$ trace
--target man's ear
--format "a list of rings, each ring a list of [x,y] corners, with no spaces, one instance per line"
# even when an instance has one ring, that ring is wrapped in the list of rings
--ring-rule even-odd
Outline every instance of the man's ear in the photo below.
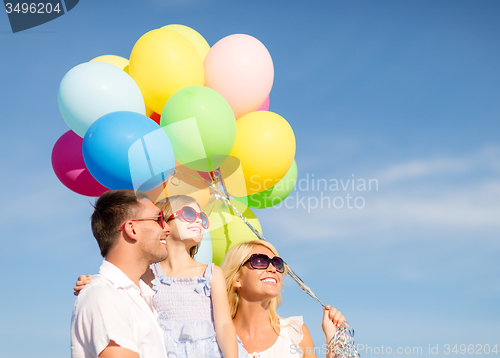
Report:
[[[138,237],[137,231],[135,230],[135,226],[132,220],[131,222],[126,223],[124,228],[123,231],[130,240],[137,241]]]

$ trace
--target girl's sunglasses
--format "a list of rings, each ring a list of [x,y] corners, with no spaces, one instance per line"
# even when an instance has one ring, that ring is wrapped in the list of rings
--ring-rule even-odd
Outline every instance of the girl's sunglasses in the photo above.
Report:
[[[241,266],[243,266],[247,263],[250,262],[251,267],[254,269],[267,269],[270,263],[274,264],[273,265],[279,273],[284,273],[285,268],[283,259],[277,256],[270,258],[264,254],[252,254],[248,260],[244,262]]]
[[[187,222],[191,223],[195,222],[198,217],[200,218],[202,222],[202,227],[207,230],[209,226],[209,222],[208,217],[204,212],[197,213],[196,210],[189,206],[184,206],[184,207],[177,211],[172,214],[166,221],[170,220],[175,217],[175,216],[180,214],[183,219]]]

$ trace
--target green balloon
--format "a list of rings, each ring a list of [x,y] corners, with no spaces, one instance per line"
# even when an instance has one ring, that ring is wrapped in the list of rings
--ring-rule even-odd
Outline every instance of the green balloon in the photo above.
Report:
[[[261,209],[274,206],[286,199],[293,189],[297,179],[297,167],[295,159],[294,159],[291,166],[283,178],[275,185],[267,190],[244,197],[235,197],[235,199],[245,204],[249,207],[255,209]]]
[[[212,262],[219,266],[224,258],[228,250],[236,244],[259,239],[255,234],[241,218],[227,205],[218,200],[207,205],[202,211],[209,213],[209,230],[211,238],[213,255]],[[246,218],[248,223],[254,227],[260,233],[262,233],[262,229],[258,219],[251,209],[250,209],[240,202],[231,199],[231,204]]]
[[[203,86],[188,86],[177,91],[168,99],[162,111],[160,124],[164,129],[172,144],[177,162],[189,168],[200,171],[212,171],[219,167],[233,148],[236,137],[236,122],[234,114],[230,106],[223,96],[214,90]]]

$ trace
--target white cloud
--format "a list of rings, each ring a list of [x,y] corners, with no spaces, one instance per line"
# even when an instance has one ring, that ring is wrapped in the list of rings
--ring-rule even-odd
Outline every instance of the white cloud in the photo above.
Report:
[[[499,168],[499,148],[488,148],[471,155],[454,158],[431,158],[424,160],[416,160],[391,166],[379,172],[379,191],[359,191],[349,192],[352,198],[359,196],[364,198],[366,205],[361,209],[348,209],[344,200],[344,208],[336,209],[325,201],[321,206],[320,192],[316,191],[301,192],[293,191],[291,197],[298,196],[317,197],[320,204],[317,208],[307,208],[307,197],[304,205],[290,209],[284,208],[266,210],[265,220],[270,219],[272,223],[280,222],[280,228],[285,231],[287,236],[296,240],[340,240],[344,239],[398,241],[405,239],[432,239],[439,237],[446,239],[452,236],[460,236],[479,240],[498,237],[500,230],[500,177],[490,174]],[[345,198],[348,192],[338,191],[322,193],[332,199],[337,196]],[[297,200],[290,200],[291,207]]]
[[[435,175],[440,175],[464,173],[480,167],[491,170],[500,171],[500,148],[493,146],[489,146],[475,153],[461,157],[441,157],[422,159],[416,159],[403,163],[399,163],[384,169],[374,176],[376,178],[382,182],[389,183],[402,180],[427,177]]]

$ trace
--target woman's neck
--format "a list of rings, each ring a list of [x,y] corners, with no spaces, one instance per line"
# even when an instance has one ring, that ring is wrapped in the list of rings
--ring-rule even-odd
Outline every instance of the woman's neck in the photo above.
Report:
[[[249,352],[262,352],[268,349],[274,345],[278,338],[278,334],[272,326],[270,322],[269,308],[268,310],[269,302],[267,301],[262,302],[240,300],[237,312],[233,320],[238,337],[240,338],[245,348]]]
[[[240,298],[237,311],[233,321],[237,330],[245,331],[252,335],[252,333],[261,332],[265,328],[272,328],[270,321],[269,302],[255,301],[248,301]]]

